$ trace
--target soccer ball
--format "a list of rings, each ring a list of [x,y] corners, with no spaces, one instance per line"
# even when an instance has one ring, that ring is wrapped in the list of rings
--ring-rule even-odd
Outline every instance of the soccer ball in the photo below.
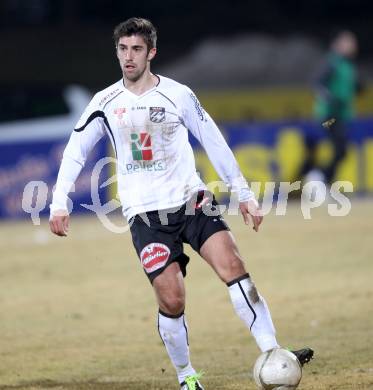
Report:
[[[302,368],[296,356],[290,351],[280,348],[275,348],[275,349],[262,353],[258,358],[254,366],[253,375],[255,382],[259,389],[266,390],[283,390],[296,389],[302,377]]]

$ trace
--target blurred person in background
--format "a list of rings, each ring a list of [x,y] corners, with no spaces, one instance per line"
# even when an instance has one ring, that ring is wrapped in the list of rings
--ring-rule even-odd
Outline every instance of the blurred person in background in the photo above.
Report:
[[[344,30],[337,33],[331,42],[330,49],[325,61],[317,72],[317,76],[315,82],[315,100],[314,111],[315,117],[318,123],[322,123],[333,149],[333,156],[328,165],[322,168],[315,167],[315,150],[317,146],[315,142],[306,142],[309,154],[304,164],[300,176],[304,176],[306,181],[317,180],[323,181],[327,184],[331,184],[340,163],[346,155],[347,151],[347,135],[348,125],[354,116],[354,103],[356,95],[361,89],[354,60],[358,51],[358,43],[356,35],[350,31]]]

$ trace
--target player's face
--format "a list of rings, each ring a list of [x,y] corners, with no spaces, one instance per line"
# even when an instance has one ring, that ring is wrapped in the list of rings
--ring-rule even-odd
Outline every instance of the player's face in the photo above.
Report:
[[[145,72],[150,70],[150,60],[156,55],[156,49],[153,48],[148,52],[147,46],[142,36],[138,35],[133,35],[131,36],[124,36],[119,39],[117,47],[117,54],[123,74],[126,79],[134,82],[140,79]]]

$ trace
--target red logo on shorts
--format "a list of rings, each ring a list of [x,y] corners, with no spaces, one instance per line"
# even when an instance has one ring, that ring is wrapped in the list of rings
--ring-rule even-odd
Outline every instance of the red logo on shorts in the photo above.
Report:
[[[168,259],[170,255],[170,249],[165,245],[161,243],[151,243],[142,249],[140,254],[140,258],[143,266],[146,272],[149,273],[153,272],[161,268],[166,264]]]

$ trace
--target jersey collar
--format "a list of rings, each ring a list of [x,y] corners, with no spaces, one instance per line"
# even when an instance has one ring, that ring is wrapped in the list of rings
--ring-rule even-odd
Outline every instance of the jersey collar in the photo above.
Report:
[[[122,90],[126,92],[132,96],[138,99],[144,96],[158,88],[161,82],[161,76],[154,74],[154,76],[156,76],[158,80],[157,84],[153,87],[147,90],[143,93],[140,95],[138,95],[132,92],[125,87],[123,78],[120,79],[119,82],[118,82]]]

